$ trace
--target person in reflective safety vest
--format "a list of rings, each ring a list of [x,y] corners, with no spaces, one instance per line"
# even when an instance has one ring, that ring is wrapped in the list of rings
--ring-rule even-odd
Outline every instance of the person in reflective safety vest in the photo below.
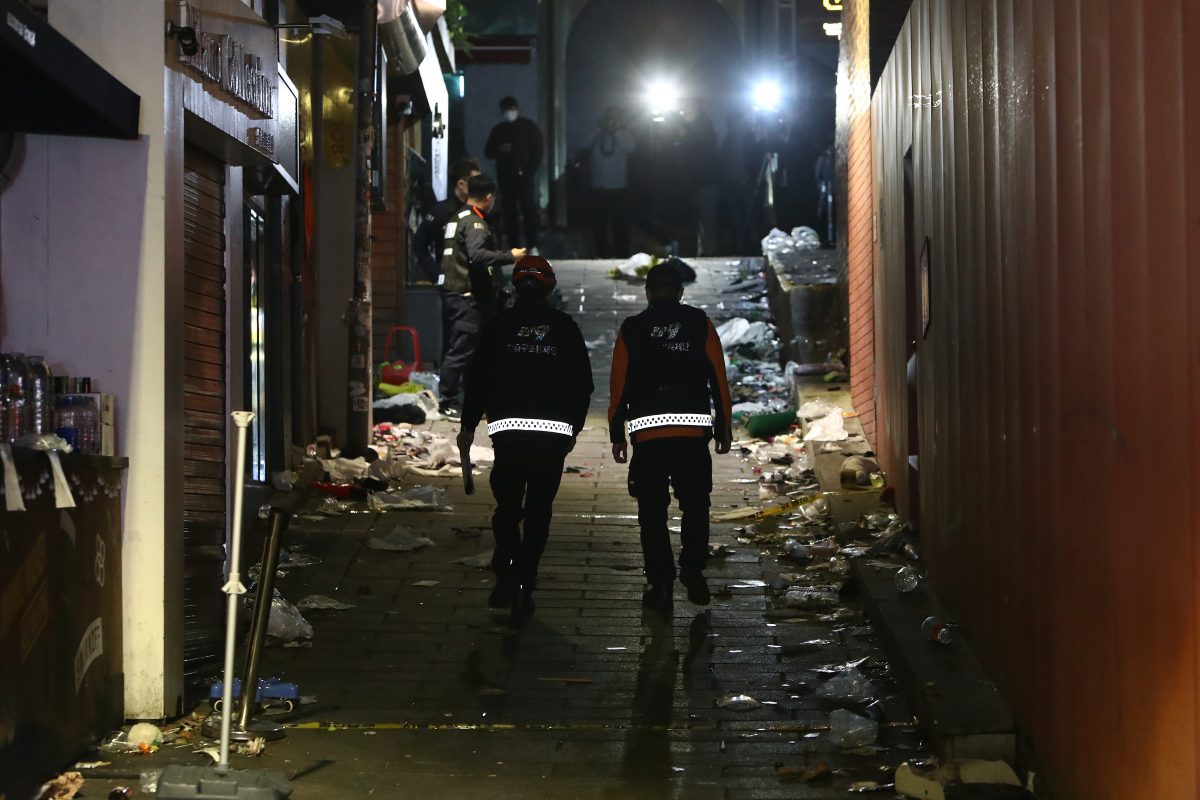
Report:
[[[548,540],[553,502],[560,484],[565,457],[571,451],[584,424],[593,387],[590,359],[579,327],[568,314],[550,307],[546,299],[557,283],[553,268],[543,257],[525,256],[518,261],[511,277],[517,293],[516,303],[487,324],[469,368],[458,443],[461,448],[472,443],[475,429],[485,414],[496,457],[490,481],[497,506],[492,519],[495,548],[492,564],[497,580],[488,602],[494,608],[512,607],[515,616],[532,613],[539,561]]]
[[[708,443],[715,438],[717,454],[728,453],[731,445],[731,401],[720,340],[704,311],[682,303],[683,278],[673,265],[665,261],[648,271],[646,286],[648,309],[623,321],[614,350],[610,386],[609,432],[614,459],[621,464],[627,460],[626,428],[634,446],[628,477],[629,492],[637,501],[647,589],[643,599],[649,606],[670,604],[676,572],[667,524],[672,487],[683,514],[678,576],[693,604],[706,605],[711,597],[703,574],[708,554],[710,493],[712,488],[712,469]]]

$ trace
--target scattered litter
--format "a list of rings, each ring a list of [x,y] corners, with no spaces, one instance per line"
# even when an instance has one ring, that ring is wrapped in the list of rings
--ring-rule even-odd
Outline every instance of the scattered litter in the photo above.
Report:
[[[42,785],[35,796],[36,800],[68,800],[75,797],[84,785],[84,779],[78,771],[69,771],[61,774],[52,780]]]
[[[350,510],[351,504],[345,502],[332,497],[325,497],[319,505],[317,511],[322,514],[328,516],[337,516],[345,513]]]
[[[434,509],[445,510],[449,509],[445,490],[440,487],[428,486],[418,486],[407,490],[398,492],[378,492],[371,495],[368,501],[369,506],[372,510],[403,509]]]
[[[364,477],[368,474],[368,464],[364,458],[348,459],[339,457],[330,459],[321,460],[322,466],[333,483],[350,483],[359,478]]]
[[[852,749],[873,744],[878,737],[879,725],[876,721],[860,716],[844,709],[838,709],[831,712],[828,737],[834,744],[844,749]]]
[[[262,737],[257,737],[237,745],[236,750],[237,754],[257,756],[262,754],[266,748],[266,739]]]
[[[644,280],[647,272],[658,260],[655,256],[642,252],[635,254],[625,261],[620,262],[608,273],[611,278],[623,278],[635,280]]]
[[[109,765],[112,763],[108,761],[80,761],[73,764],[73,769],[78,770],[98,769]]]
[[[868,699],[871,689],[871,682],[855,667],[850,667],[826,682],[816,690],[816,695],[823,699],[842,701],[862,702]]]
[[[285,642],[282,646],[285,648],[312,648],[312,642],[308,640],[304,641],[295,641]]]
[[[943,800],[948,796],[947,787],[963,785],[990,785],[996,787],[996,799],[1032,797],[1023,790],[1017,775],[1009,765],[1002,761],[964,759],[949,761],[932,768],[922,768],[910,762],[902,764],[895,771],[895,790],[915,800]],[[982,798],[989,795],[980,793],[969,796]]]
[[[426,537],[416,536],[402,526],[397,525],[387,535],[380,537],[372,537],[367,540],[367,547],[376,550],[398,552],[408,552],[434,545],[434,541]]]
[[[416,587],[430,587],[438,585],[441,581],[433,580],[421,580],[413,583],[412,585]]]
[[[844,426],[844,418],[840,409],[829,413],[825,416],[816,420],[809,425],[804,437],[804,441],[834,442],[846,440],[849,436]]]
[[[269,617],[267,634],[274,639],[289,642],[301,639],[311,639],[313,635],[313,629],[311,625],[301,614],[297,607],[281,597],[273,597]]]
[[[889,791],[895,790],[895,783],[882,783],[874,781],[858,781],[853,783],[848,787],[847,791],[851,793],[869,793]]]
[[[157,769],[147,770],[140,773],[140,787],[143,793],[157,793],[160,778],[163,770],[161,768]]]
[[[811,420],[827,416],[831,413],[836,412],[841,413],[841,408],[822,398],[810,400],[801,405],[797,413],[799,417],[805,420]]]
[[[714,701],[717,707],[735,711],[746,711],[760,708],[763,703],[746,694],[732,694]]]
[[[822,761],[808,767],[795,767],[776,764],[776,773],[782,781],[790,782],[807,783],[820,778],[831,776],[831,768],[827,762]]]
[[[723,544],[719,544],[717,545],[710,545],[709,550],[709,558],[726,558],[736,553],[736,551]]]
[[[479,553],[473,556],[468,556],[456,559],[452,563],[478,568],[487,568],[491,566],[493,555],[492,550],[487,550]]]
[[[895,584],[898,592],[903,593],[910,593],[916,590],[920,584],[921,578],[920,573],[914,568],[910,566],[904,566],[895,573]]]
[[[824,609],[833,607],[838,604],[838,597],[834,592],[810,589],[790,589],[783,597],[783,602],[788,608],[811,609]]]
[[[352,609],[357,606],[345,603],[324,595],[314,594],[301,599],[296,605],[299,610],[341,610]]]

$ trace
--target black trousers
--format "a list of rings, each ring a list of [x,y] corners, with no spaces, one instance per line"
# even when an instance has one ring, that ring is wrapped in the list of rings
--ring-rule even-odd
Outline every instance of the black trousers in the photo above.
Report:
[[[439,388],[440,400],[443,405],[457,405],[465,373],[479,342],[482,326],[482,316],[478,307],[472,298],[446,292],[442,295],[443,309],[443,323],[449,330],[439,376]]]
[[[624,189],[593,189],[591,191],[591,212],[593,220],[593,232],[597,258],[627,258],[632,254],[630,232],[630,219],[628,191]]]
[[[540,216],[535,188],[534,176],[521,176],[501,180],[499,185],[501,206],[508,246],[512,248],[520,247],[529,248],[536,247]],[[520,236],[523,229],[524,237]]]
[[[504,440],[494,440],[495,459],[490,478],[496,506],[492,521],[495,544],[492,566],[497,576],[507,573],[516,575],[522,585],[531,589],[536,583],[538,565],[548,539],[553,503],[561,481],[567,442],[566,437],[549,434],[535,434]]]
[[[701,572],[706,565],[708,556],[710,495],[712,488],[712,469],[708,438],[677,437],[652,440],[634,445],[629,472],[629,492],[638,502],[638,515],[645,570],[648,582],[656,586],[673,582],[676,573],[667,522],[672,488],[682,511],[680,572]]]

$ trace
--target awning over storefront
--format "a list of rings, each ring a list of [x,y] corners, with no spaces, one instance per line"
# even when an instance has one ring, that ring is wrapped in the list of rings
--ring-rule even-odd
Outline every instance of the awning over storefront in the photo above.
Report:
[[[39,133],[133,139],[138,136],[140,98],[53,28],[45,19],[19,0],[0,0],[0,129]]]

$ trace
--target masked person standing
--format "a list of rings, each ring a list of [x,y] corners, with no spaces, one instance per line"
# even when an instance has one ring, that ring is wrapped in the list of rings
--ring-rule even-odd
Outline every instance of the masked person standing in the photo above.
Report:
[[[630,494],[636,498],[646,577],[649,585],[643,599],[649,606],[670,604],[676,572],[667,523],[672,487],[683,514],[678,576],[691,602],[706,606],[711,597],[703,572],[708,555],[710,493],[712,488],[712,470],[708,442],[715,437],[717,454],[729,453],[731,442],[731,398],[725,374],[723,350],[713,324],[702,310],[682,303],[683,278],[673,265],[661,262],[648,272],[646,286],[648,309],[623,321],[614,350],[610,386],[609,428],[614,459],[619,463],[627,461],[626,424],[634,447],[628,480]]]
[[[539,223],[539,209],[535,179],[543,157],[543,139],[541,131],[533,120],[521,116],[517,99],[507,95],[500,102],[502,121],[492,128],[485,146],[485,156],[495,161],[507,242],[510,246],[521,245],[536,252]]]
[[[458,442],[460,449],[471,446],[476,427],[485,413],[496,456],[490,480],[496,504],[492,522],[495,545],[492,566],[497,579],[488,604],[496,608],[512,607],[516,615],[532,613],[539,561],[548,540],[553,502],[561,481],[565,456],[571,451],[584,424],[593,385],[589,355],[579,327],[568,314],[550,307],[546,299],[557,283],[552,265],[540,256],[526,256],[517,261],[512,280],[517,292],[516,303],[486,326],[481,344],[471,363]]]
[[[449,324],[449,336],[442,362],[439,379],[439,412],[454,419],[459,415],[458,399],[464,375],[478,344],[482,326],[499,311],[504,266],[525,255],[525,249],[500,250],[486,219],[495,202],[495,182],[486,176],[478,175],[467,179],[467,204],[446,225],[440,284],[443,290],[443,309]]]

